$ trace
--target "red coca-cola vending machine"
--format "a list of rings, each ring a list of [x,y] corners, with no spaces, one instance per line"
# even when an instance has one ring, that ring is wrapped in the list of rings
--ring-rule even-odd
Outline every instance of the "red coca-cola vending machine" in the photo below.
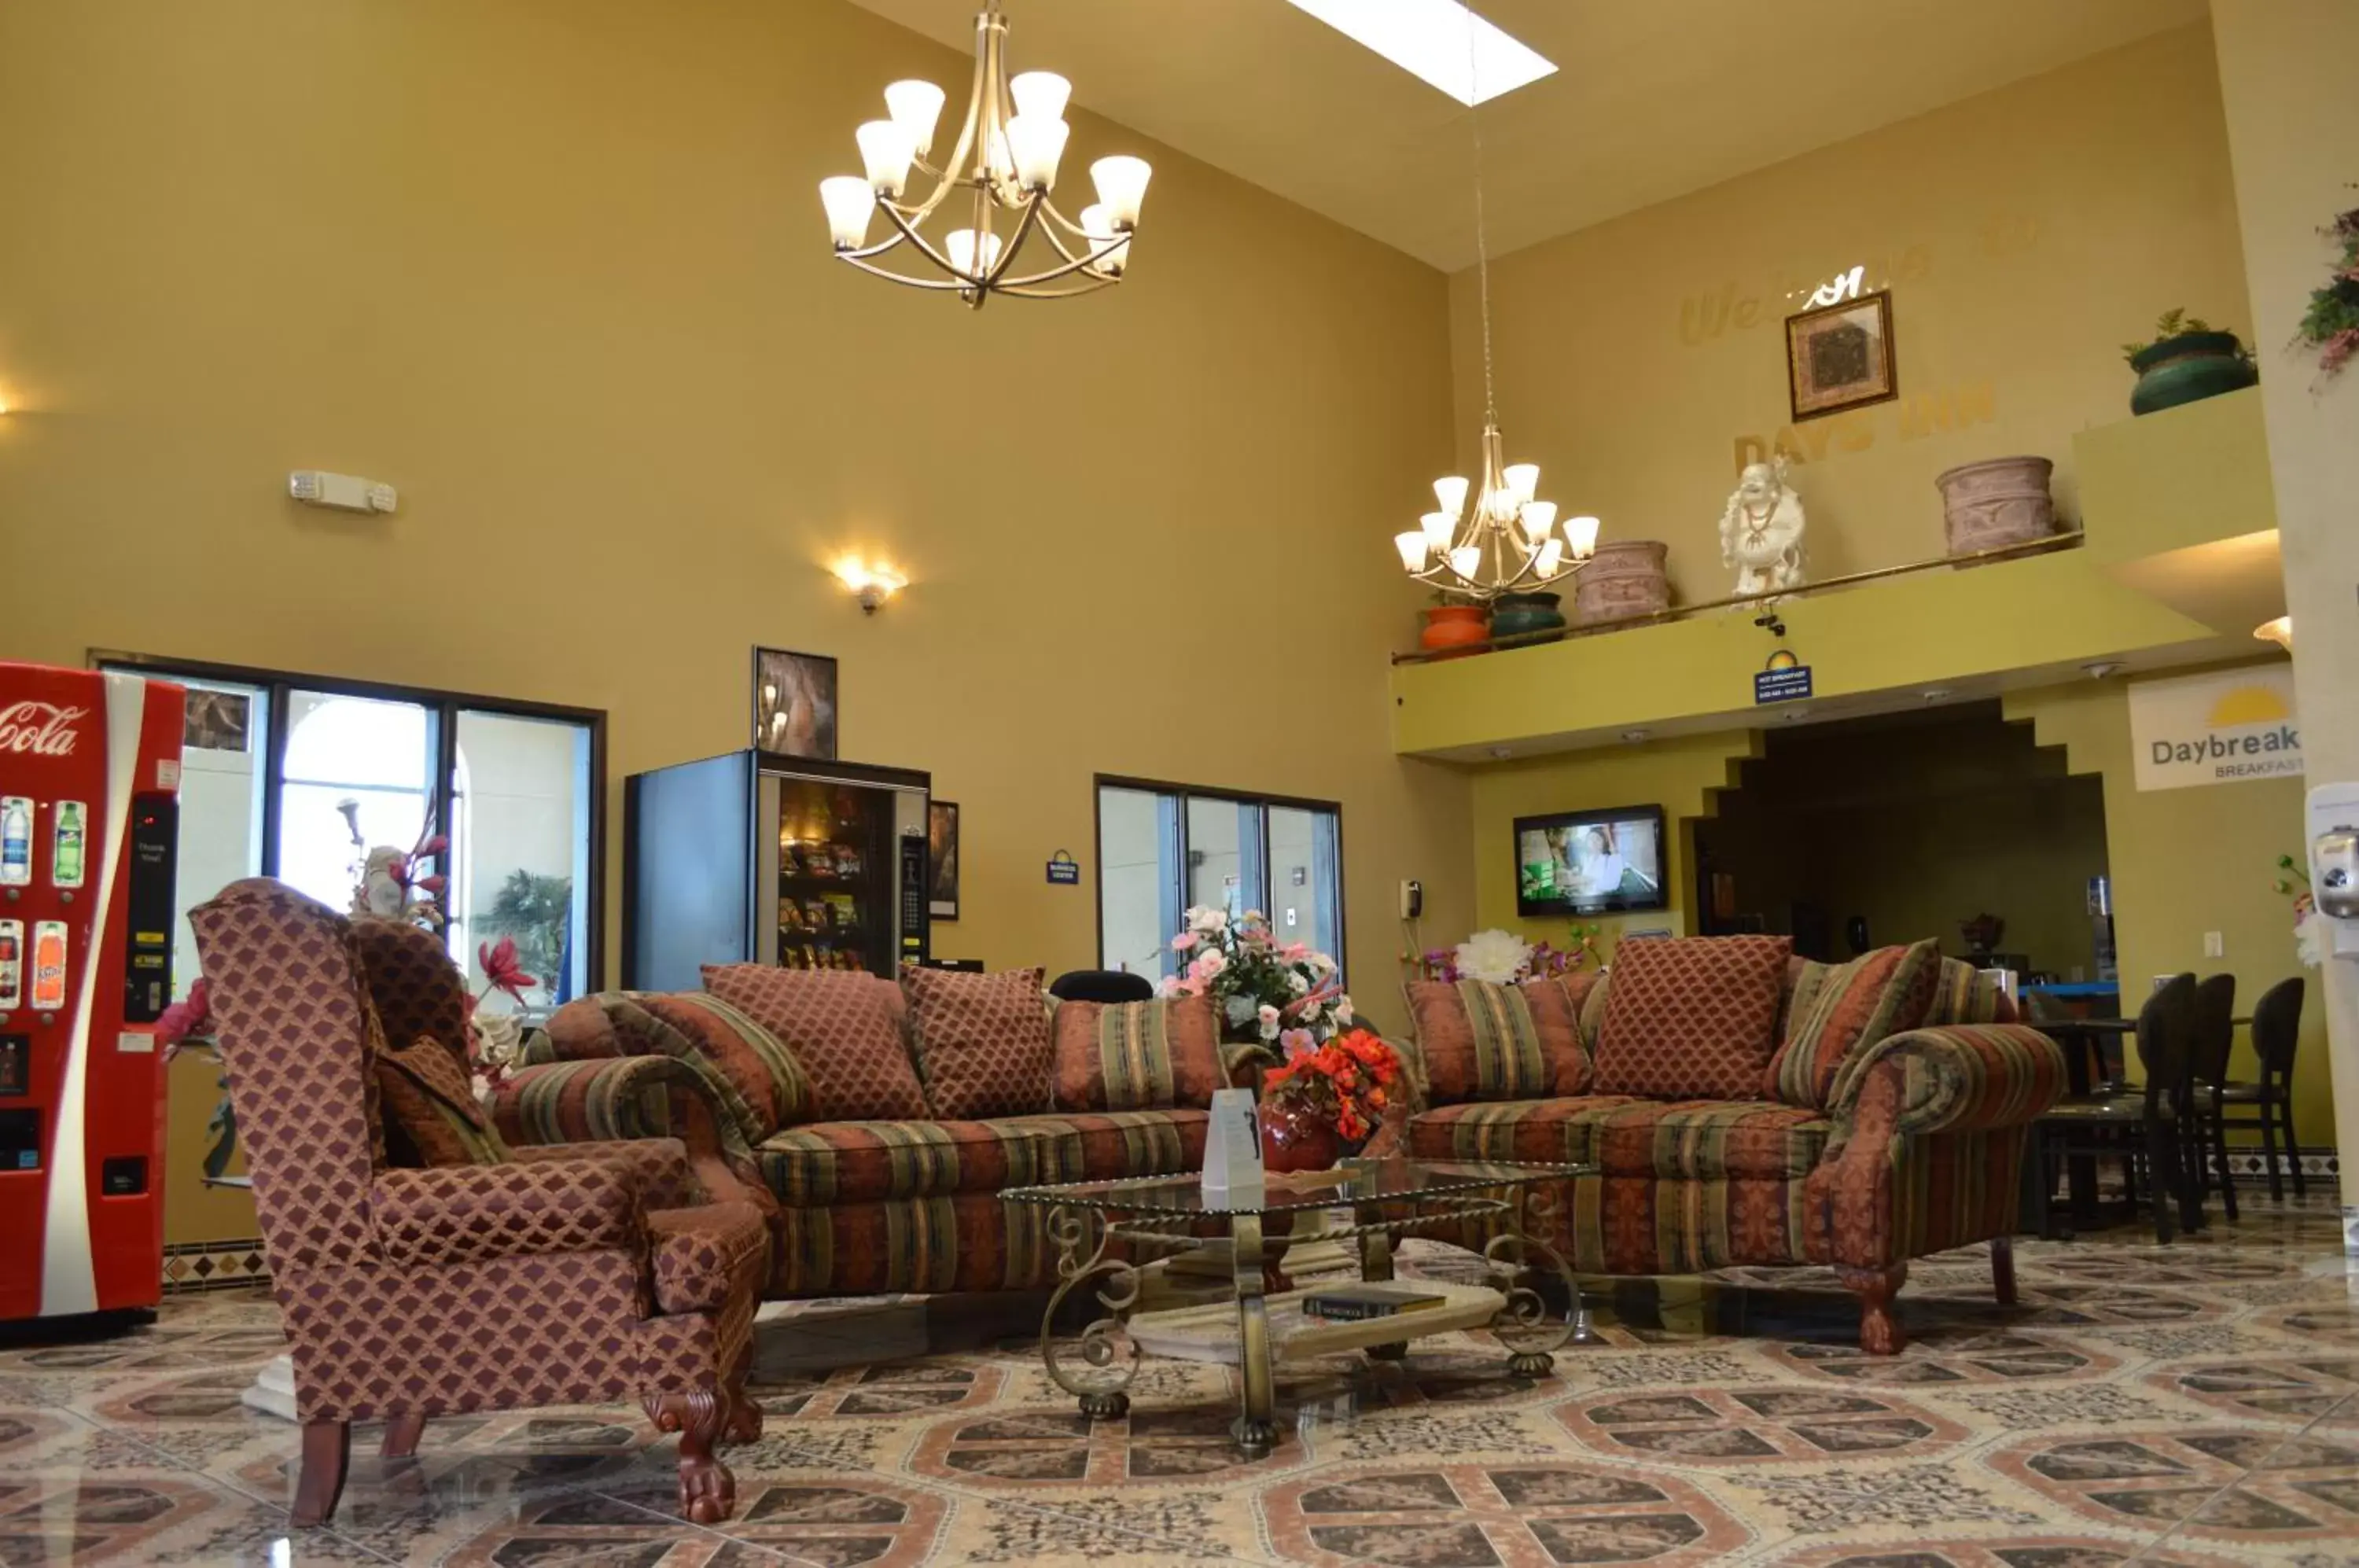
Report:
[[[160,1297],[164,1088],[153,1027],[170,1000],[178,806],[185,692],[179,686],[123,675],[0,662],[0,1321],[153,1308]]]

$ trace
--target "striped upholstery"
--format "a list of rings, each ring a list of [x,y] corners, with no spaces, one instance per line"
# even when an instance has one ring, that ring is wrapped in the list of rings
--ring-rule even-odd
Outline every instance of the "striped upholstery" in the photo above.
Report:
[[[1578,1022],[1580,1002],[1593,982],[1589,975],[1573,976],[1579,987],[1554,977],[1511,986],[1479,980],[1408,982],[1404,991],[1425,1067],[1428,1092],[1437,1105],[1468,1101],[1512,1101],[1584,1092],[1591,1079],[1590,1061],[1581,1043]]]
[[[706,1061],[740,1091],[762,1126],[760,1133],[748,1129],[749,1141],[816,1115],[811,1079],[786,1043],[748,1013],[718,996],[704,992],[647,993],[639,998],[642,1006],[692,1042]]]
[[[1766,1073],[1763,1093],[1795,1106],[1824,1107],[1839,1072],[1851,1053],[1890,1034],[1921,1027],[1932,1004],[1941,963],[1937,944],[1930,939],[1908,946],[1881,948],[1837,966],[1803,959],[1790,972],[1784,1040]]]
[[[1038,1290],[1056,1284],[1056,1252],[1045,1236],[1046,1212],[1032,1205],[1005,1204],[995,1193],[972,1193],[786,1209],[785,1242],[776,1252],[767,1296],[777,1299],[907,1291],[935,1292]]]
[[[1944,958],[1941,963],[1933,1001],[1925,1020],[1928,1025],[2018,1022],[2020,1015],[2016,1006],[1994,980],[1962,960]]]
[[[1212,1093],[1227,1082],[1220,1051],[1218,1019],[1210,997],[1193,996],[1113,1004],[1074,1000],[1058,1003],[1052,1019],[1051,1108],[1074,1111],[1130,1111],[1179,1106],[1209,1107]]]
[[[1410,1152],[1428,1158],[1596,1164],[1607,1175],[1717,1180],[1730,1175],[1798,1180],[1816,1166],[1828,1138],[1831,1124],[1810,1109],[1759,1102],[1654,1102],[1618,1096],[1596,1096],[1443,1107],[1411,1123]]]
[[[1210,1118],[1206,1110],[1182,1110],[1082,1113],[1005,1118],[986,1125],[1001,1128],[1020,1129],[1043,1138],[1049,1144],[1052,1176],[1044,1179],[1063,1181],[1182,1173],[1201,1171]]]
[[[985,1192],[1058,1180],[1049,1138],[1038,1131],[1007,1123],[935,1121],[821,1123],[780,1131],[760,1144],[756,1155],[763,1176],[780,1201],[790,1208]]]

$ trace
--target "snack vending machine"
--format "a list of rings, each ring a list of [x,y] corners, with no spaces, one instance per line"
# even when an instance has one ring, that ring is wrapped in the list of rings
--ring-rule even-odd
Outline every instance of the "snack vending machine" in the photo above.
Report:
[[[116,674],[0,662],[0,1321],[154,1307],[161,1298],[163,1086],[153,1027],[170,1001],[178,802],[185,691],[177,685]]]

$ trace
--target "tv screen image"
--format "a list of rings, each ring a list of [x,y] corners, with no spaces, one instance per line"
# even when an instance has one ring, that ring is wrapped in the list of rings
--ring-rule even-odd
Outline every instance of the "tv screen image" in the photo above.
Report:
[[[1663,843],[1664,819],[1660,807],[1639,806],[1522,818],[1515,822],[1518,911],[1525,916],[1654,910],[1666,908]]]

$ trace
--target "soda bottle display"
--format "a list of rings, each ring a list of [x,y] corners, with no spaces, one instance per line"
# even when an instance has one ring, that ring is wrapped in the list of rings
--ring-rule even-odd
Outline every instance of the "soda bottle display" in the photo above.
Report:
[[[52,860],[52,885],[60,888],[78,888],[83,885],[85,866],[85,823],[86,809],[82,802],[68,800],[57,802]]]
[[[31,882],[31,854],[33,822],[33,800],[23,797],[0,798],[0,885],[25,886]]]
[[[0,920],[0,1012],[21,1006],[24,926],[19,920]]]
[[[34,925],[32,973],[28,1006],[36,1011],[54,1012],[63,1010],[67,989],[68,929],[63,921],[39,921]]]

